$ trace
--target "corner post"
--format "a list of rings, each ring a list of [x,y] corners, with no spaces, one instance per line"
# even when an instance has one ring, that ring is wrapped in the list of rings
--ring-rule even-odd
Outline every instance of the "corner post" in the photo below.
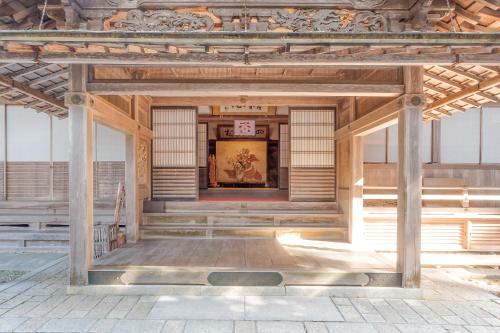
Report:
[[[87,105],[86,83],[88,74],[86,65],[72,64],[70,70],[69,91],[65,97],[65,102],[69,109],[69,141],[70,145],[69,178],[70,187],[69,196],[70,238],[70,285],[75,286],[88,285],[88,271],[92,264],[93,252],[93,117],[92,110]]]
[[[138,142],[137,134],[128,134],[126,137],[126,142],[125,173],[126,177],[125,184],[126,218],[126,232],[127,242],[135,243],[138,239],[138,227],[140,215],[139,206],[137,198],[137,167],[138,163],[137,158],[137,140]]]
[[[349,194],[349,211],[350,219],[349,223],[350,237],[350,242],[356,247],[362,246],[364,242],[364,231],[363,208],[363,187],[364,183],[363,168],[364,153],[363,140],[363,136],[353,136],[349,139],[350,147],[350,158],[351,178]]]
[[[425,103],[425,97],[423,93],[423,66],[409,66],[404,68],[404,80],[406,89],[402,107],[398,115],[398,195],[397,218],[397,267],[402,276],[402,287],[409,288],[419,288],[421,277],[420,253],[421,245],[421,203],[422,181],[422,167],[420,150],[422,131],[422,114]]]

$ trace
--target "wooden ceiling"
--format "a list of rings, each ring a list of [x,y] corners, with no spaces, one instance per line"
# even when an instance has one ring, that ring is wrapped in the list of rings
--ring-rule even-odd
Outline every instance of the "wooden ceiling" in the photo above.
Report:
[[[452,10],[452,18],[450,21],[450,15],[445,16],[441,21],[437,22],[436,27],[436,31],[445,32],[451,31],[462,32],[496,32],[500,31],[500,2],[497,0],[449,0],[452,4],[454,1],[454,10]]]

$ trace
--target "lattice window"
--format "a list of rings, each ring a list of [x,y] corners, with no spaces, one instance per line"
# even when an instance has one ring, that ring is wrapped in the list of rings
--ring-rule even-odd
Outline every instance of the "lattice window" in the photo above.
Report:
[[[317,167],[322,168],[335,166],[334,143],[334,109],[322,109],[320,110],[293,110],[290,114],[290,135],[291,167]]]
[[[289,165],[289,129],[288,124],[280,124],[280,167],[283,168],[287,168]]]
[[[202,124],[198,124],[198,166],[201,167],[207,167],[208,151],[207,134],[207,124],[205,123],[200,123]]]
[[[153,110],[153,130],[154,134],[153,143],[153,167],[195,167],[197,155],[196,146],[196,110],[191,108],[157,108]]]

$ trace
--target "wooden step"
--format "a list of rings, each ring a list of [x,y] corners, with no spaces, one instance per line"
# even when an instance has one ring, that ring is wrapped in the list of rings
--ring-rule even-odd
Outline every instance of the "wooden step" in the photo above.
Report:
[[[287,235],[292,235],[299,236],[303,239],[317,239],[340,240],[345,239],[347,229],[346,227],[323,224],[313,227],[304,225],[300,225],[291,227],[285,226],[267,226],[257,225],[253,226],[245,225],[226,225],[222,226],[212,225],[185,225],[175,224],[171,226],[159,225],[145,225],[140,228],[141,239],[163,239],[184,237],[187,238],[250,238],[269,239],[278,238]]]
[[[333,202],[263,202],[247,201],[225,202],[190,201],[146,201],[144,204],[144,213],[167,213],[193,211],[204,211],[208,212],[225,211],[231,211],[235,212],[242,211],[247,211],[274,212],[278,211],[287,212],[302,212],[306,211],[315,212],[328,212],[337,211],[337,204]]]

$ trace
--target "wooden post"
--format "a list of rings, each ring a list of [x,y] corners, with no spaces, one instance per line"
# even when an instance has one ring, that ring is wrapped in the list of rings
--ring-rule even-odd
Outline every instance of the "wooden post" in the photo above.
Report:
[[[363,136],[352,136],[350,139],[350,162],[351,180],[349,194],[349,213],[350,217],[349,226],[350,242],[355,246],[361,246],[364,242],[364,231],[363,208],[363,186],[364,182],[363,169],[364,154],[363,145]]]
[[[87,70],[87,65],[70,65],[69,93],[67,93],[65,100],[66,104],[69,108],[69,140],[70,144],[69,177],[70,188],[69,195],[70,241],[70,284],[78,286],[88,284],[88,271],[92,264],[93,250],[93,144],[93,113],[87,106],[86,84]]]
[[[422,130],[422,112],[425,105],[425,98],[423,94],[423,68],[418,66],[404,68],[404,74],[406,90],[403,106],[398,115],[398,184],[397,235],[398,253],[397,264],[398,270],[402,275],[402,287],[415,288],[420,287],[421,270],[420,259],[421,237],[421,203],[422,181],[422,167],[420,149]]]
[[[126,220],[126,230],[127,242],[135,243],[138,239],[139,210],[139,207],[137,197],[138,197],[137,180],[137,144],[138,139],[136,134],[132,135],[126,135],[126,149],[125,172],[126,180],[125,180]]]

